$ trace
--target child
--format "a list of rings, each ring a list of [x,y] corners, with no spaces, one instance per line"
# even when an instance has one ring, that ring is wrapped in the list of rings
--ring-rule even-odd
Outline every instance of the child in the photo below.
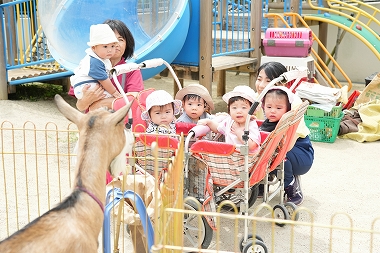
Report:
[[[176,134],[175,120],[176,120],[174,115],[178,115],[182,104],[181,100],[174,100],[171,95],[167,92],[163,90],[156,90],[147,96],[146,101],[146,110],[142,112],[141,117],[142,119],[147,121],[148,125],[146,131],[146,133]]]
[[[296,131],[297,139],[292,149],[288,151],[284,165],[284,179],[285,193],[287,197],[287,202],[292,202],[297,205],[300,205],[303,201],[303,194],[301,188],[300,175],[306,174],[312,166],[314,158],[314,150],[309,137],[310,132],[303,119],[302,119]],[[258,77],[256,83],[256,87],[259,95],[265,87],[272,80],[287,71],[284,65],[278,62],[269,62],[260,66],[258,70]],[[291,108],[295,109],[303,102],[297,95],[293,95],[293,101],[291,101]],[[258,114],[256,116],[260,118]]]
[[[285,87],[281,86],[277,86],[270,88],[264,97],[262,101],[262,107],[264,111],[265,117],[266,118],[260,127],[260,131],[270,132],[274,130],[279,120],[281,119],[282,115],[291,110],[291,104],[293,101],[293,94],[290,90]]]
[[[206,119],[204,118],[210,119],[211,115],[209,114],[210,110],[214,110],[214,105],[211,97],[207,89],[203,86],[199,84],[189,84],[188,86],[178,91],[174,99],[182,100],[182,106],[183,112],[181,116],[177,120],[177,122],[193,123],[197,123],[199,119]]]
[[[207,125],[212,131],[220,133],[224,135],[226,143],[237,144],[244,144],[242,137],[244,133],[245,124],[248,113],[251,106],[254,103],[255,93],[250,87],[246,86],[236,86],[232,91],[227,93],[222,97],[224,101],[228,104],[228,115],[223,121],[219,123],[215,120],[209,119],[203,119],[198,121],[198,124],[203,125]],[[249,135],[248,144],[250,152],[255,152],[259,147],[261,139],[258,127],[256,121],[251,119],[249,126]]]
[[[122,96],[113,85],[109,78],[109,72],[112,67],[111,63],[109,59],[115,54],[116,44],[118,41],[114,33],[108,24],[99,24],[90,26],[90,41],[87,43],[90,48],[86,49],[86,56],[81,61],[78,67],[74,71],[74,75],[69,78],[74,89],[74,93],[77,99],[81,99],[83,95],[82,90],[85,85],[91,85],[91,88],[95,86],[99,83],[104,89],[104,98],[108,98],[113,97],[118,98]]]

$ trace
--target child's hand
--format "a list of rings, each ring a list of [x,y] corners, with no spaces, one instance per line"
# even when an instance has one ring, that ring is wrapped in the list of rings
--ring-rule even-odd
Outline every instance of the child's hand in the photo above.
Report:
[[[235,134],[237,136],[242,136],[244,132],[244,127],[239,127],[235,124],[233,124],[231,128],[231,133]]]
[[[240,126],[235,122],[231,127],[231,133],[237,136],[239,140],[240,140],[242,144],[243,142],[243,141],[242,137],[244,133],[244,126]]]
[[[225,112],[219,112],[215,114],[216,117],[223,116],[229,116],[229,114]]]
[[[256,115],[251,115],[250,117],[250,121],[256,120],[257,119]]]
[[[208,119],[200,119],[199,121],[198,119],[197,125],[203,125],[207,126],[208,124]]]
[[[118,98],[122,98],[122,95],[117,91],[115,91],[112,95],[113,97]]]

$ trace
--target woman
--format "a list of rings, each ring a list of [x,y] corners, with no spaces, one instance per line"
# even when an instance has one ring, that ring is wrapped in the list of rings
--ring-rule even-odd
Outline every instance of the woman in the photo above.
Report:
[[[116,48],[115,54],[110,59],[112,66],[114,66],[126,63],[126,60],[132,57],[135,47],[135,42],[132,34],[126,25],[121,20],[106,20],[104,23],[109,25],[114,32],[119,42]],[[105,106],[105,107],[112,108],[112,104],[115,98],[109,98],[103,99],[104,95],[103,93],[104,89],[99,84],[93,89],[89,90],[90,86],[83,87],[83,97],[77,100],[76,106],[81,111],[85,112],[89,110]],[[142,76],[140,70],[136,70],[131,72],[124,74],[118,76],[118,80],[125,92],[136,96],[138,92],[144,89]],[[68,94],[74,96],[73,90],[71,88]],[[112,78],[111,81],[114,85],[116,87],[114,80]]]
[[[285,177],[284,179],[285,193],[287,197],[287,202],[292,202],[297,205],[300,205],[303,201],[303,194],[301,189],[300,176],[308,172],[313,164],[314,156],[314,151],[309,136],[310,132],[302,119],[296,131],[297,138],[292,149],[288,151],[284,165],[284,171]],[[256,91],[260,94],[267,85],[274,79],[280,76],[283,73],[288,71],[285,66],[278,62],[267,62],[259,67],[256,85]],[[291,105],[292,109],[293,109],[300,105],[302,102],[298,96],[294,95],[294,99]],[[258,114],[257,118],[261,118]]]

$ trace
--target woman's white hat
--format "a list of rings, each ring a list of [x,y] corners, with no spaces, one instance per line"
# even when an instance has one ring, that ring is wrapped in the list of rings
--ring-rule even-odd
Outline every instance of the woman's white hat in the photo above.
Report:
[[[239,85],[241,86],[236,86],[233,90],[223,95],[222,99],[228,104],[228,102],[230,98],[239,96],[244,98],[248,100],[252,103],[254,103],[257,96],[254,90],[248,86],[244,85]]]
[[[181,100],[182,101],[185,95],[194,94],[199,96],[203,99],[204,99],[207,104],[211,108],[209,109],[214,110],[214,104],[212,98],[209,93],[207,89],[204,86],[197,83],[192,83],[194,84],[190,84],[178,91],[175,97],[175,99]]]
[[[294,95],[295,97],[294,93],[292,93],[290,89],[284,86],[274,86],[268,89],[267,93],[271,90],[280,90],[284,91],[287,95],[289,103],[292,104],[294,100]],[[262,100],[262,102],[264,101],[265,97],[265,95]]]
[[[114,32],[108,24],[97,24],[95,25],[91,25],[90,28],[90,41],[86,44],[91,47],[102,44],[106,44],[115,43],[119,41],[116,37]]]
[[[174,115],[178,115],[180,111],[182,105],[182,101],[178,100],[174,100],[172,96],[167,92],[164,90],[156,90],[147,96],[146,101],[146,110],[142,112],[141,117],[144,120],[150,120],[149,111],[153,106],[160,106],[172,103],[174,104]]]

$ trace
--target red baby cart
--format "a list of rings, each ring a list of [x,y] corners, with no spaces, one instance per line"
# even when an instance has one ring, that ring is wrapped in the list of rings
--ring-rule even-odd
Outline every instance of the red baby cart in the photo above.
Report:
[[[189,186],[187,190],[189,195],[199,198],[205,211],[215,211],[217,206],[227,199],[235,203],[241,213],[248,215],[248,209],[256,201],[257,193],[257,186],[262,182],[265,184],[264,189],[264,201],[267,202],[268,194],[266,191],[268,182],[267,178],[269,173],[277,168],[283,161],[290,148],[291,142],[296,134],[296,130],[308,106],[308,102],[304,102],[299,107],[284,114],[274,131],[270,133],[262,133],[263,141],[259,150],[257,153],[249,153],[247,144],[239,146],[227,143],[204,140],[197,140],[191,147],[185,148],[186,155],[185,176],[185,185]],[[246,220],[244,237],[241,241],[240,247],[242,252],[246,252],[254,247],[256,251],[258,246],[263,252],[267,252],[266,247],[262,240],[258,237],[254,240],[252,236],[248,235],[248,221]],[[307,74],[307,70],[297,70],[284,73],[284,74],[270,83],[256,101],[260,101],[268,89],[276,83],[280,81],[286,82]],[[280,203],[273,208],[275,216],[282,219],[289,219],[291,213],[295,211],[296,206],[288,204],[285,206],[281,197]],[[196,126],[189,134],[185,143],[189,143],[190,138],[199,137],[204,133],[204,126]],[[281,167],[278,170],[278,177],[280,184],[278,190],[282,197],[284,192],[283,181],[283,171]],[[251,116],[257,107],[258,102],[254,102],[249,113]],[[212,228],[214,226],[214,221],[212,216],[207,216],[207,220]],[[245,129],[248,129],[249,119],[249,115],[248,118]],[[197,128],[202,128],[199,133]],[[281,225],[280,220],[277,224]],[[200,182],[199,186],[195,185]]]

